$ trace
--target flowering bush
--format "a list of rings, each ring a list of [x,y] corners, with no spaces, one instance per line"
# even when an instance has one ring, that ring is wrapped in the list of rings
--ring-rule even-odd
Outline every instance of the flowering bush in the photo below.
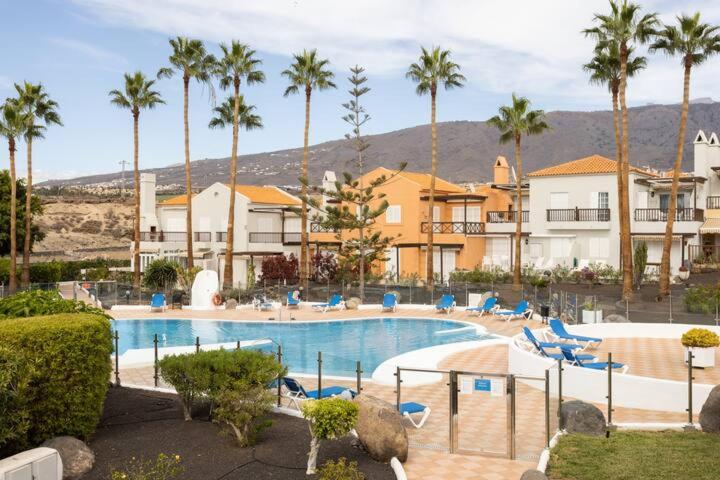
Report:
[[[175,455],[169,456],[161,452],[155,461],[132,458],[127,467],[124,471],[112,471],[111,476],[111,480],[167,480],[177,477],[185,469],[180,465],[181,459],[179,455]]]
[[[274,255],[263,258],[261,269],[261,281],[275,281],[279,280],[288,281],[294,281],[298,279],[298,260],[292,252],[289,256],[281,255]]]
[[[681,338],[682,345],[686,347],[709,348],[720,346],[720,337],[715,333],[707,329],[699,328],[693,328],[684,333]]]

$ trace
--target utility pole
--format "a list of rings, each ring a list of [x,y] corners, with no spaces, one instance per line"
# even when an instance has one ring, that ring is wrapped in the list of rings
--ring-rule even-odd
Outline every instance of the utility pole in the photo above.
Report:
[[[123,196],[123,190],[125,186],[125,166],[130,164],[130,162],[125,160],[120,160],[122,161],[118,162],[121,166],[121,178],[120,195],[121,199]]]

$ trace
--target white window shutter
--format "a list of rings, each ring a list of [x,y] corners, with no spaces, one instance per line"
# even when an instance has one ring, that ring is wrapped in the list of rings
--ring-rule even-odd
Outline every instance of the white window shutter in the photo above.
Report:
[[[464,217],[465,215],[465,211],[464,207],[452,207],[452,221],[455,222],[462,222],[466,221]]]
[[[637,208],[642,209],[647,209],[648,207],[648,192],[646,191],[639,191],[637,194]]]
[[[599,192],[590,192],[590,208],[599,208]]]
[[[438,206],[434,206],[433,209],[433,222],[440,222],[440,207]]]

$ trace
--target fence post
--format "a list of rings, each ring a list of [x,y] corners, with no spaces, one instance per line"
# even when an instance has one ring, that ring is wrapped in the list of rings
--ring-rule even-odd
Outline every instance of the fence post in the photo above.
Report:
[[[318,393],[318,400],[322,399],[322,352],[318,351],[317,359],[318,367],[318,387],[317,385]]]
[[[688,361],[688,406],[687,410],[688,414],[688,425],[693,425],[693,404],[692,406],[693,398],[693,393],[692,389],[693,385],[693,377],[692,368],[693,360],[694,356],[691,350],[688,349],[687,355]]]
[[[629,301],[626,297],[625,301],[626,305],[626,319],[629,323],[630,320],[629,315]]]
[[[564,427],[561,414],[563,398],[562,389],[562,378],[563,366],[562,359],[558,359],[558,409],[557,413],[558,417],[558,426],[561,431]]]
[[[278,375],[277,382],[277,406],[280,407],[281,405],[281,399],[282,397],[281,393],[282,381],[282,375]],[[278,362],[282,367],[282,346],[278,343],[277,358]]]
[[[153,338],[154,348],[154,386],[157,387],[159,386],[158,365],[158,338],[157,334],[154,334],[154,340]]]
[[[241,349],[240,340],[237,340],[236,349],[236,350],[240,350]]]
[[[508,433],[508,455],[511,460],[515,460],[515,444],[516,428],[515,417],[516,413],[515,394],[515,376],[511,374],[507,376],[507,391]]]
[[[550,447],[550,376],[549,369],[545,369],[545,421],[546,443],[546,447]]]
[[[469,297],[468,288],[467,279],[465,282],[466,304],[466,307],[469,306]]]
[[[119,335],[116,329],[114,333],[115,349],[115,386],[120,386],[121,384],[119,374]]]
[[[612,363],[612,353],[608,351],[608,366],[607,370],[608,374],[608,384],[607,405],[607,424],[608,428],[607,435],[609,435],[610,428],[612,425],[612,415],[613,411],[612,402],[612,370],[613,372]]]
[[[672,312],[673,308],[672,299],[672,291],[670,291],[669,296],[669,323],[672,323],[673,321]]]
[[[360,394],[362,390],[362,382],[361,375],[363,372],[361,368],[361,361],[358,360],[356,363],[356,380],[357,394]]]
[[[593,323],[597,324],[597,299],[596,295],[593,295]]]
[[[450,442],[449,449],[449,453],[456,453],[458,446],[458,395],[457,372],[452,369],[449,373],[449,407],[450,405],[449,432]]]
[[[195,342],[196,349],[196,353],[199,353],[200,349],[200,339],[198,335],[196,338],[196,344]]]
[[[719,323],[720,318],[719,320],[718,316],[718,304],[716,299],[715,306],[715,322],[717,327]]]
[[[400,367],[396,367],[396,374],[395,372],[396,380],[396,407],[398,411],[400,411],[401,397],[401,369]]]
[[[578,324],[579,322],[579,307],[578,302],[577,293],[575,293],[575,324]]]
[[[410,281],[409,294],[409,303],[412,304],[412,296],[413,280]]]

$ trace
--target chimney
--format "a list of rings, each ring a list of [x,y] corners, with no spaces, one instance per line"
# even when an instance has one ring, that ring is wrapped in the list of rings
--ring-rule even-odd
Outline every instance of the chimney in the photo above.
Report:
[[[151,231],[151,227],[158,228],[158,221],[156,215],[156,175],[149,173],[141,173],[140,178],[140,231]]]
[[[502,156],[498,156],[494,163],[494,172],[493,183],[500,184],[505,184],[509,183],[509,167],[506,158]]]
[[[694,146],[694,165],[693,172],[695,176],[706,177],[709,164],[709,142],[704,132],[701,130],[695,135]]]

